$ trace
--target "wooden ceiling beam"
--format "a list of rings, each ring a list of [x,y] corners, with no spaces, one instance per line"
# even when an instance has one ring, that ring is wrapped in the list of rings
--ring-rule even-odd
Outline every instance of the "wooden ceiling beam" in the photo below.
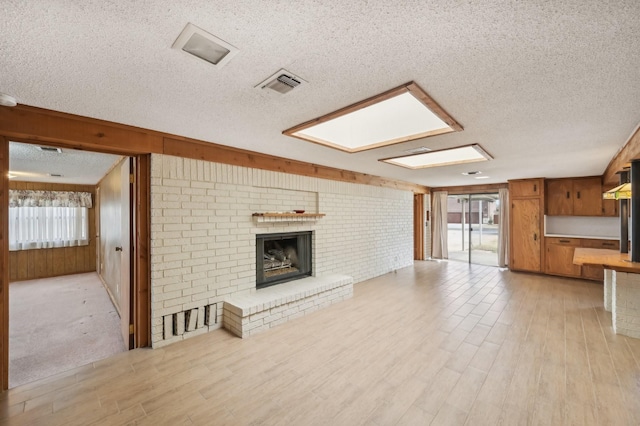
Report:
[[[621,171],[626,167],[628,167],[631,160],[634,159],[640,158],[640,126],[638,126],[633,134],[625,144],[611,160],[608,165],[603,175],[603,185],[608,186],[619,184],[619,176],[617,173]]]

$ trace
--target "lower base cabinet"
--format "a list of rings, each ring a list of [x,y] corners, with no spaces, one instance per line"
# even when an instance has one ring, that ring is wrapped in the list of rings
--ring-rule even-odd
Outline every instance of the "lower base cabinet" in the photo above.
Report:
[[[619,241],[613,240],[571,238],[547,237],[545,240],[545,274],[586,279],[592,280],[602,281],[604,277],[604,273],[602,268],[590,266],[579,266],[573,264],[573,256],[576,247],[598,248],[607,249],[619,250]]]
[[[569,238],[545,238],[546,251],[545,258],[545,273],[553,275],[572,277],[581,277],[581,266],[573,264],[573,257],[575,248],[580,246],[580,240]]]

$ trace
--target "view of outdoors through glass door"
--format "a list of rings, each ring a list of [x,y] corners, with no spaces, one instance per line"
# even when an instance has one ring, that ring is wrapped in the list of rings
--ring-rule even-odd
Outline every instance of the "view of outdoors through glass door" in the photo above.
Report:
[[[478,264],[493,266],[498,266],[498,245],[499,203],[497,193],[486,194],[448,195],[448,259]]]

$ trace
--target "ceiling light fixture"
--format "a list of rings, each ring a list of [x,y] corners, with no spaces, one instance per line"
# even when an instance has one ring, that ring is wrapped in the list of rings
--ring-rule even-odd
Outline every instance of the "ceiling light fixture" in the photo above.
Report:
[[[493,159],[481,146],[476,144],[434,151],[425,153],[381,159],[379,161],[411,169],[420,169],[424,168],[485,161]],[[474,172],[464,172],[468,174]]]
[[[237,48],[200,28],[190,23],[188,23],[176,40],[172,46],[173,49],[179,50],[194,56],[220,68],[227,64],[231,59],[238,52]]]
[[[481,174],[483,172],[479,171],[471,171],[467,172],[463,172],[460,174],[468,176],[471,175]]]
[[[475,179],[487,179],[490,177],[488,176],[476,176]]]
[[[353,153],[437,135],[464,130],[461,126],[413,81],[404,85],[283,131],[283,134],[348,152]]]
[[[631,183],[624,183],[607,191],[603,193],[603,199],[619,200],[622,199],[630,199],[632,191]]]

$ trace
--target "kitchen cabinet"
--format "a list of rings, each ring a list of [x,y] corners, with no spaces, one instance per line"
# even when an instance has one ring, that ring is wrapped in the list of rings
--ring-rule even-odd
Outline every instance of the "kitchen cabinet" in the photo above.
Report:
[[[609,240],[583,239],[581,242],[581,246],[587,248],[597,248],[604,249],[619,250],[620,246],[619,241],[615,240]],[[586,279],[600,281],[604,281],[604,272],[603,268],[594,266],[582,266],[582,272],[581,276]]]
[[[524,180],[517,180],[509,181],[509,193],[511,199],[515,198],[532,197],[540,197],[544,183],[544,179],[528,179]]]
[[[575,247],[580,247],[580,240],[571,238],[553,238],[547,237],[545,240],[546,251],[545,256],[545,274],[556,275],[571,277],[581,277],[581,266],[573,264],[573,258]]]
[[[599,216],[603,215],[602,204],[602,192],[601,177],[596,177],[592,178],[573,179],[574,202],[573,200],[574,215],[593,216]]]
[[[511,237],[510,268],[514,270],[540,272],[541,268],[541,258],[540,249],[541,245],[540,210],[540,201],[537,199],[515,199],[511,201],[511,222],[512,230]]]
[[[542,221],[543,216],[544,184],[544,179],[528,179],[526,180],[509,181],[510,207],[509,211],[510,217],[510,239],[509,266],[511,270],[518,271],[542,272],[543,246]]]
[[[573,215],[573,200],[572,196],[573,188],[573,183],[571,179],[559,179],[557,180],[548,180],[546,183],[546,210],[548,215],[556,216],[561,215]]]
[[[546,214],[553,216],[563,215],[584,216],[604,216],[602,200],[602,186],[600,177],[587,177],[588,178],[552,179],[546,181]]]
[[[604,277],[603,269],[595,266],[581,266],[573,264],[573,259],[575,248],[580,247],[619,250],[619,241],[613,240],[554,237],[545,237],[545,274],[577,278],[582,278],[591,280],[602,281]]]

